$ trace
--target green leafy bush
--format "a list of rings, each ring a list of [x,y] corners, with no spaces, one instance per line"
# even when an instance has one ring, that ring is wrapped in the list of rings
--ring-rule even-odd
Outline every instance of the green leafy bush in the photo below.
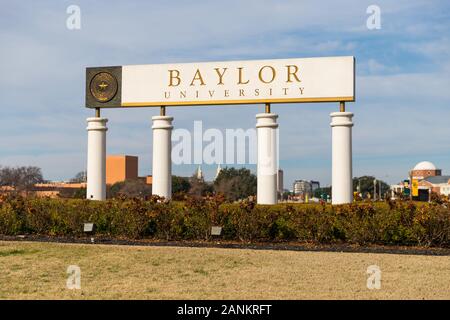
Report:
[[[227,240],[251,242],[262,241],[295,241],[300,242],[370,244],[437,246],[450,247],[450,205],[447,201],[426,204],[403,201],[380,203],[364,202],[347,205],[334,206],[323,204],[283,204],[272,206],[257,205],[250,200],[239,203],[224,203],[224,197],[188,198],[183,202],[167,201],[157,197],[152,197],[146,201],[140,199],[123,197],[102,202],[76,199],[25,198],[18,196],[0,197],[0,234],[7,235],[30,234],[52,236],[60,236],[83,237],[83,223],[90,222],[95,223],[97,236],[116,238],[135,239],[145,238],[167,240],[211,240],[211,226],[223,226],[222,237]]]

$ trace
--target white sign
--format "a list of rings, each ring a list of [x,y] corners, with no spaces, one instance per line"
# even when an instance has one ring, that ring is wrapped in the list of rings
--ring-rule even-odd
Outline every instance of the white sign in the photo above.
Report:
[[[176,64],[134,65],[122,67],[121,100],[121,105],[125,107],[141,106],[202,105],[227,104],[272,103],[307,102],[355,101],[355,59],[351,56],[341,57],[307,58],[244,61],[234,61]]]

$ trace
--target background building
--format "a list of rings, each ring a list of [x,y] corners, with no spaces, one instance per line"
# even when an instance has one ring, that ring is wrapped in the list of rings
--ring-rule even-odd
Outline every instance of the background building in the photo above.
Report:
[[[314,194],[314,191],[320,188],[320,182],[318,181],[311,180],[310,182],[311,184],[312,194]]]
[[[431,177],[427,177],[419,182],[419,192],[420,190],[421,189],[426,189],[439,195],[443,195],[448,196],[450,193],[450,176],[429,176]]]
[[[421,161],[409,172],[409,179],[395,185],[391,185],[390,189],[391,189],[392,198],[396,198],[396,195],[401,194],[405,196],[409,196],[411,191],[410,188],[412,179],[418,180],[418,196],[412,198],[416,200],[428,201],[432,192],[441,195],[449,196],[450,192],[450,176],[442,176],[442,170],[437,168],[432,162],[426,161]]]
[[[277,191],[279,194],[283,194],[284,190],[284,174],[283,170],[279,169],[278,171],[277,178]]]
[[[437,176],[441,176],[441,169],[437,169],[435,165],[431,162],[427,161],[422,161],[417,164],[410,172],[410,177],[412,177],[412,179],[416,179],[421,180],[426,178],[427,177]]]
[[[47,182],[45,183],[41,183],[35,184],[31,191],[38,197],[46,197],[55,198],[60,196],[64,197],[64,195],[72,194],[76,191],[80,189],[86,189],[86,182],[79,183],[63,182]]]
[[[307,195],[310,196],[311,196],[312,192],[312,186],[310,182],[305,180],[296,180],[293,185],[293,192],[295,196],[299,196],[303,197]]]
[[[106,161],[106,183],[111,185],[117,182],[128,180],[138,179],[138,157],[134,156],[124,155],[108,155]]]
[[[108,155],[106,161],[106,183],[110,185],[127,180],[141,180],[147,184],[152,186],[152,176],[150,175],[142,177],[138,176],[138,156],[122,155]]]

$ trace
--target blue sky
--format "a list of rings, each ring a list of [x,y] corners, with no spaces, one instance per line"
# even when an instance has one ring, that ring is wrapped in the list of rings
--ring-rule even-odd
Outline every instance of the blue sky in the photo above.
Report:
[[[42,167],[45,178],[55,180],[69,179],[86,166],[86,118],[93,115],[93,111],[84,108],[84,88],[85,68],[89,66],[143,64],[155,63],[353,55],[357,60],[356,103],[347,103],[347,110],[354,112],[353,145],[353,167],[355,176],[371,174],[392,183],[400,181],[416,163],[423,160],[433,161],[446,174],[450,174],[450,3],[446,1],[146,1],[2,1],[0,7],[0,165],[36,165]],[[326,185],[331,182],[331,132],[329,114],[339,108],[336,103],[273,105],[272,110],[279,115],[280,133],[280,164],[285,172],[285,187],[289,188],[294,179],[315,179]],[[140,156],[139,169],[141,175],[151,174],[151,117],[159,112],[156,107],[121,110],[107,110],[102,113],[108,120],[107,153],[112,154],[128,154]],[[263,110],[263,105],[183,108],[169,108],[168,113],[175,117],[174,126],[192,130],[194,120],[202,120],[204,128],[249,128],[255,125],[255,115]],[[381,8],[381,30],[370,30],[366,28],[367,7],[374,4]],[[81,30],[66,29],[67,7],[74,4],[81,8]],[[196,166],[180,165],[173,168],[174,175],[190,175]],[[216,167],[202,166],[208,179],[213,177]]]

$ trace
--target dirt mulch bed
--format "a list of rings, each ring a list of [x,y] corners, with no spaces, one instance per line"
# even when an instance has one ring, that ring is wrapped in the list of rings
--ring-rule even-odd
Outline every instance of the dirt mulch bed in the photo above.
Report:
[[[368,245],[364,246],[352,244],[326,244],[290,242],[240,242],[216,240],[206,241],[164,241],[152,239],[143,239],[139,240],[121,239],[102,237],[55,237],[36,235],[26,235],[10,236],[0,235],[0,241],[26,241],[43,242],[64,243],[87,244],[121,245],[144,246],[162,246],[185,247],[214,248],[244,249],[261,250],[278,250],[301,251],[334,252],[375,253],[395,254],[418,255],[450,256],[450,248],[421,247],[413,246],[394,246]]]

